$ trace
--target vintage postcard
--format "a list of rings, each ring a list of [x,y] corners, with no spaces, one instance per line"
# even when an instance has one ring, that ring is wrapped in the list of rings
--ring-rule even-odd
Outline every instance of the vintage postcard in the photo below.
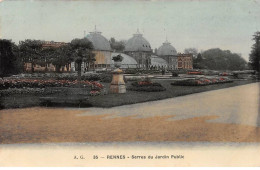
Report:
[[[260,21],[260,0],[142,0],[138,1],[120,0],[0,0],[0,166],[39,167],[79,167],[199,167],[205,166],[214,167],[260,167]]]

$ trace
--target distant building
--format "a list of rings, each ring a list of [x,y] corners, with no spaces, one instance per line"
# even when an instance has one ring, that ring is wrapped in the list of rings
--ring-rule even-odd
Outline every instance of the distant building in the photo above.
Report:
[[[165,59],[167,63],[167,67],[168,69],[172,69],[174,70],[178,69],[178,63],[177,52],[175,48],[166,40],[158,49],[156,54],[160,57],[164,59],[164,61]]]
[[[123,58],[121,68],[125,69],[130,68],[138,68],[138,64],[134,58],[126,54],[122,53],[112,53],[112,59],[115,55],[116,56],[120,54]],[[112,62],[112,68],[114,64],[114,63],[113,59]]]
[[[163,68],[167,68],[168,64],[166,60],[162,58],[155,55],[151,55],[151,63],[150,68],[153,69],[159,70]]]
[[[63,45],[67,45],[69,43],[61,42],[48,41],[44,41],[43,45],[42,43],[42,48],[53,48],[51,47],[56,48],[63,46]]]
[[[177,55],[178,59],[178,69],[193,69],[193,55],[191,54],[182,54],[180,53]]]
[[[149,42],[143,37],[141,33],[137,30],[137,33],[134,34],[133,37],[129,39],[126,43],[124,53],[134,58],[136,61],[138,65],[138,68],[144,68],[148,69],[151,63],[151,58],[152,50]]]
[[[89,66],[92,68],[106,68],[110,67],[112,60],[111,56],[112,52],[112,50],[109,42],[105,37],[101,35],[101,32],[97,31],[95,27],[95,30],[86,36],[87,39],[92,42],[92,43],[94,47],[93,53],[95,54],[95,58],[96,60],[94,64],[95,65]]]
[[[143,36],[138,30],[125,44],[125,48],[123,53],[113,53],[109,42],[101,33],[101,32],[96,29],[85,36],[93,45],[93,52],[95,56],[96,61],[89,66],[84,61],[81,66],[83,71],[86,71],[87,66],[91,69],[106,69],[114,67],[114,61],[111,59],[115,56],[119,54],[123,57],[122,66],[121,68],[127,69],[128,68],[155,69],[167,69],[171,70],[182,69],[193,69],[193,59],[192,54],[178,54],[175,48],[166,40],[157,50],[156,48],[154,54],[150,44]],[[54,65],[50,64],[43,63],[41,64],[34,64],[34,71],[56,71]],[[44,48],[49,48],[53,47],[55,48],[68,44],[64,42],[45,41],[42,46]],[[61,71],[76,71],[77,65],[73,61],[69,66],[63,67],[62,66]],[[26,63],[25,66],[27,71],[31,71],[31,63]]]

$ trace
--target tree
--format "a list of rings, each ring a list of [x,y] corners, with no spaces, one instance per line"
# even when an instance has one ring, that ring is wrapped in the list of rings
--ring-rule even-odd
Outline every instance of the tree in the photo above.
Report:
[[[78,78],[78,82],[82,81],[81,80],[81,66],[83,61],[86,61],[93,56],[92,49],[93,51],[93,46],[91,42],[86,38],[82,38],[84,39],[73,39],[70,44],[70,51],[71,55],[74,59],[75,62],[78,66],[77,70]]]
[[[216,49],[211,49],[207,50],[202,53],[202,58],[203,58],[201,62],[199,62],[200,66],[206,69],[219,70],[244,70],[246,67],[247,62],[239,55],[235,53],[232,53],[228,50],[222,50],[218,48],[214,48]]]
[[[90,53],[87,57],[88,58],[83,59],[85,60],[83,61],[87,63],[87,71],[89,71],[89,69],[92,63],[94,63],[96,61],[95,56],[95,54],[94,53]]]
[[[185,54],[192,54],[193,56],[194,59],[198,54],[198,50],[195,48],[185,48],[184,51]]]
[[[34,66],[37,62],[38,60],[38,63],[41,56],[42,45],[42,41],[38,40],[32,40],[26,39],[28,40],[22,41],[19,44],[20,54],[23,60],[23,63],[31,63],[31,71],[33,74],[34,70]]]
[[[14,43],[9,40],[2,39],[4,40],[0,40],[0,75],[1,77],[13,74],[16,74],[20,72],[22,67],[22,65],[18,55],[19,53],[18,48]]]
[[[194,57],[193,62],[193,68],[198,69],[204,69],[203,64],[202,66],[203,59],[201,53],[200,53],[196,56],[198,57]]]
[[[111,48],[117,52],[122,52],[123,51],[125,47],[125,43],[122,41],[116,41],[115,38],[112,37],[109,42],[110,42],[110,44]]]
[[[41,61],[36,62],[42,66],[45,66],[45,72],[47,72],[48,63],[49,65],[52,61],[52,58],[55,51],[55,48],[51,47],[47,47],[49,48],[42,48],[41,52],[41,56],[39,60]]]
[[[64,66],[66,66],[68,71],[68,66],[73,60],[71,51],[71,47],[68,45],[64,45],[56,48],[53,48],[53,51],[51,57],[51,62],[55,67],[56,72],[60,72],[60,68]]]
[[[259,74],[258,73],[258,75],[260,79],[260,75],[259,71],[260,73],[260,33],[259,31],[257,32],[253,35],[253,39],[255,42],[252,47],[252,48],[249,58],[249,62],[251,63],[249,63],[252,68],[252,69],[256,70]]]

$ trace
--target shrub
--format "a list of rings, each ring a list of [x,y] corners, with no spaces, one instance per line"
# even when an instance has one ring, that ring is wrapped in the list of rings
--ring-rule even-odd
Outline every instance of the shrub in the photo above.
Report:
[[[128,90],[137,91],[154,92],[165,91],[166,89],[159,83],[154,83],[150,81],[140,81],[138,82],[134,82],[131,84],[132,86],[128,88]]]
[[[172,73],[172,77],[178,77],[178,73],[173,71]]]
[[[112,80],[112,73],[107,72],[105,73],[100,74],[100,82],[110,83]]]
[[[114,60],[116,62],[120,62],[124,59],[123,58],[120,54],[118,55],[113,57],[112,60]]]

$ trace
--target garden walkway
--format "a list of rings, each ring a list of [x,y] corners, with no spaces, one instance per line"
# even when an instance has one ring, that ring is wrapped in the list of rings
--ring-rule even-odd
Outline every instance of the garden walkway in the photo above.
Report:
[[[90,108],[82,109],[82,111],[86,110],[86,113],[79,114],[80,116],[89,115],[98,115],[109,114],[108,118],[113,117],[133,116],[141,118],[145,117],[156,116],[173,115],[172,120],[178,120],[196,117],[205,116],[217,116],[218,118],[207,121],[209,122],[232,123],[256,126],[260,126],[260,90],[260,83],[254,83],[245,85],[211,91],[184,96],[168,99],[156,101],[142,103],[122,106],[110,108]]]

